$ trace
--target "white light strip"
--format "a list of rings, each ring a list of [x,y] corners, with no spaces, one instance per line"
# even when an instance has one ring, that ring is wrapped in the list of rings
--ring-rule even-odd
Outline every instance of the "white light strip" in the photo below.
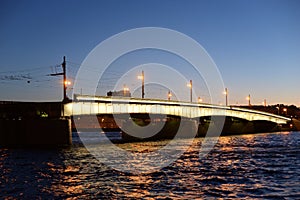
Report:
[[[125,98],[119,97],[121,98],[111,97],[103,97],[93,96],[77,95],[76,98],[77,100],[92,101],[116,102],[133,103],[141,103],[141,104],[145,103],[156,104],[160,104],[177,105],[195,107],[215,108],[220,109],[237,111],[248,112],[264,115],[281,119],[288,121],[290,118],[285,117],[265,112],[254,110],[242,108],[226,106],[215,105],[211,104],[199,103],[194,103],[175,101],[162,100],[154,99],[143,99],[129,98]]]

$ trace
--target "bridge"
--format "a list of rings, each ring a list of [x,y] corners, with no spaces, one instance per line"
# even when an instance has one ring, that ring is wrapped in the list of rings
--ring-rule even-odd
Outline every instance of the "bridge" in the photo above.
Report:
[[[248,109],[241,108],[237,107],[216,105],[200,103],[193,103],[174,101],[146,99],[107,97],[101,97],[82,95],[76,95],[73,102],[68,103],[64,105],[64,115],[67,116],[90,115],[107,114],[141,114],[145,113],[150,114],[169,115],[190,118],[196,118],[210,116],[225,116],[243,119],[250,121],[267,121],[279,124],[286,124],[292,119],[269,113]]]

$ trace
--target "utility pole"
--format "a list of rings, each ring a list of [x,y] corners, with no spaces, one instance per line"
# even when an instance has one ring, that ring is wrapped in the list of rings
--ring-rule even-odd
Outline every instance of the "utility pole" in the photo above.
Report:
[[[62,68],[63,72],[60,73],[50,74],[50,76],[57,76],[62,75],[63,77],[63,93],[62,108],[62,114],[64,114],[64,104],[68,102],[69,102],[69,97],[68,99],[66,91],[67,89],[67,85],[71,84],[69,83],[71,82],[67,81],[66,76],[66,61],[65,56],[63,57]]]
[[[68,99],[67,96],[66,92],[67,88],[66,72],[66,60],[64,55],[63,60],[62,66],[63,72],[63,101],[64,103],[67,102]]]
[[[60,73],[50,74],[50,76],[57,76],[62,75],[63,77],[63,98],[62,102],[65,103],[69,101],[69,100],[66,93],[67,87],[67,85],[71,84],[69,83],[71,82],[67,81],[66,76],[66,60],[64,55],[63,59],[63,63],[61,64],[62,66],[63,72]]]

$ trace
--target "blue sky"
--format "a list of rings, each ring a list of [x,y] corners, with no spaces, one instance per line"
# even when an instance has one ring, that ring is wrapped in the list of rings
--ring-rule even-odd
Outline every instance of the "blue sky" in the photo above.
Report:
[[[223,78],[225,86],[229,88],[229,100],[231,104],[246,104],[246,95],[251,94],[253,104],[260,104],[266,98],[268,104],[279,103],[300,105],[299,77],[300,73],[300,1],[294,0],[256,0],[202,1],[170,1],[140,0],[116,1],[112,0],[104,1],[63,0],[59,1],[36,1],[0,0],[0,100],[24,100],[49,101],[61,99],[61,93],[60,78],[46,75],[60,70],[55,66],[61,62],[63,55],[67,56],[68,64],[68,73],[71,79],[75,77],[77,69],[89,52],[102,41],[115,34],[129,29],[143,27],[162,27],[176,30],[190,36],[202,45],[210,55],[217,65]]]

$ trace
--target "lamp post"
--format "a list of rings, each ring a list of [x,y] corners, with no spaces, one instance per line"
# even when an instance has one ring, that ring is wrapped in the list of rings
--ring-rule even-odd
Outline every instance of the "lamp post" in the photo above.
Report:
[[[168,96],[168,101],[170,101],[170,99],[172,96],[171,92],[170,91],[169,89]]]
[[[129,88],[124,84],[123,89],[123,96],[126,97],[127,93],[128,90],[129,92]]]
[[[280,105],[275,108],[278,110],[278,113],[276,114],[280,115]]]
[[[144,71],[142,71],[142,74],[138,76],[138,79],[142,80],[142,95],[141,95],[142,97],[143,99],[145,94],[144,89],[144,79],[145,79],[144,75]]]
[[[192,104],[192,81],[191,79],[189,84],[186,85],[189,87],[190,87],[190,101]]]
[[[67,97],[66,92],[68,83],[66,79],[66,64],[65,55],[63,58],[62,68],[63,70],[63,79],[64,83],[63,94],[63,101],[65,102],[67,101]]]
[[[286,116],[287,114],[287,108],[283,108],[283,113],[284,111]]]
[[[198,97],[198,103],[201,103],[203,100],[201,97]]]
[[[248,101],[248,106],[251,107],[251,100],[250,93],[246,98]]]
[[[224,91],[226,102],[226,104],[224,105],[228,106],[228,88],[225,88],[225,93]]]

